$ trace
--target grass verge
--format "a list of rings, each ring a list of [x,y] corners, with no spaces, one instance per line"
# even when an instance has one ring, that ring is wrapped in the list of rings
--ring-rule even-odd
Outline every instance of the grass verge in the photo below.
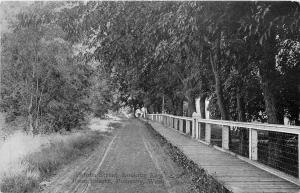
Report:
[[[195,163],[191,160],[187,158],[185,154],[178,148],[170,143],[147,122],[145,122],[146,127],[148,128],[150,132],[159,142],[165,151],[171,158],[172,160],[185,170],[185,172],[189,172],[192,176],[192,180],[195,187],[199,192],[204,193],[232,193],[225,187],[219,182],[210,175],[202,168],[201,168]]]
[[[57,134],[50,137],[43,138],[48,140],[47,143],[42,144],[39,150],[26,155],[17,161],[11,162],[10,169],[3,169],[0,173],[0,192],[7,193],[13,193],[38,192],[41,182],[51,176],[56,171],[64,165],[68,164],[80,156],[86,155],[90,154],[99,143],[103,137],[100,132],[94,131],[80,131],[82,132],[73,133],[62,136]],[[31,138],[40,142],[39,136]],[[28,136],[24,136],[24,138],[28,138]]]

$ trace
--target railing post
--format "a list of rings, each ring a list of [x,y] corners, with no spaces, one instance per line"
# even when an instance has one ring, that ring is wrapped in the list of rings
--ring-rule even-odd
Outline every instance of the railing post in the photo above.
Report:
[[[195,138],[196,140],[196,124],[197,122],[196,117],[194,112],[192,115],[193,120],[192,121],[192,138]]]
[[[229,128],[230,130],[229,126],[222,126],[222,148],[228,150],[229,148]]]
[[[179,124],[180,126],[179,127],[181,132],[183,132],[183,120],[181,119],[178,120],[180,121]]]
[[[188,120],[186,120],[186,134],[189,134],[190,132],[190,121]]]
[[[197,132],[196,134],[197,130],[197,119],[193,119],[193,136],[196,140],[197,138]]]
[[[175,129],[175,118],[173,116],[172,121],[172,128]]]
[[[300,134],[298,134],[298,177],[300,180]]]
[[[175,129],[175,118],[173,116],[172,123],[172,128]]]
[[[202,123],[200,121],[197,125],[198,129],[198,138],[200,141],[201,137],[201,128],[202,130],[201,126],[202,128]],[[200,123],[200,124],[199,125],[199,123]]]
[[[199,126],[197,119],[194,120],[196,120],[195,125],[195,138],[198,139],[199,139],[199,133],[198,124]]]
[[[167,116],[165,116],[165,125],[168,126],[169,126],[169,117]]]
[[[205,125],[205,141],[208,143],[210,143],[211,139],[211,125],[207,123]]]
[[[258,147],[257,149],[258,139],[258,134],[256,129],[249,129],[249,159],[252,160],[257,160],[258,156],[257,158],[257,151]]]
[[[197,121],[194,117],[193,122],[193,136],[196,140],[196,125]]]

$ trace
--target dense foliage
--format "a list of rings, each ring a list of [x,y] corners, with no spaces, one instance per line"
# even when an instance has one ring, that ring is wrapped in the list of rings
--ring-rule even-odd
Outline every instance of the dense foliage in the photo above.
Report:
[[[86,58],[99,61],[107,71],[111,72],[113,81],[119,85],[119,98],[127,105],[137,107],[143,104],[152,112],[161,112],[163,98],[166,111],[176,114],[182,114],[182,102],[187,101],[189,105],[189,117],[195,110],[194,99],[200,96],[202,107],[206,97],[210,99],[210,110],[214,118],[248,121],[255,120],[267,121],[271,123],[282,123],[284,115],[297,123],[299,119],[300,78],[299,71],[299,3],[293,2],[90,2],[78,6],[74,9],[80,10],[80,16],[73,18],[70,29],[78,29],[77,38],[90,49],[84,53]]]
[[[210,111],[213,118],[244,121],[259,120],[271,123],[282,123],[285,115],[298,125],[300,108],[300,68],[299,3],[293,2],[91,2],[36,2],[21,12],[11,26],[11,31],[2,36],[1,108],[8,113],[27,117],[29,130],[58,130],[62,128],[70,129],[84,119],[85,114],[92,111],[100,117],[109,109],[117,109],[121,106],[129,106],[134,109],[143,106],[147,107],[149,112],[161,112],[164,99],[164,109],[172,114],[182,115],[182,101],[188,101],[189,117],[195,110],[194,100],[199,97],[202,107],[206,98],[210,100]],[[203,107],[200,113],[205,117]],[[41,129],[42,124],[45,128]]]
[[[3,34],[1,45],[2,45],[1,60],[2,67],[1,94],[1,107],[3,111],[7,112],[9,116],[22,116],[26,117],[28,121],[26,130],[35,133],[57,131],[63,129],[69,130],[79,125],[84,119],[85,114],[89,107],[89,100],[90,74],[93,72],[84,64],[80,58],[75,56],[72,46],[72,43],[66,40],[66,34],[60,25],[55,22],[55,16],[53,11],[54,5],[45,5],[37,3],[31,7],[24,10],[18,14],[17,20],[11,23],[12,32]]]

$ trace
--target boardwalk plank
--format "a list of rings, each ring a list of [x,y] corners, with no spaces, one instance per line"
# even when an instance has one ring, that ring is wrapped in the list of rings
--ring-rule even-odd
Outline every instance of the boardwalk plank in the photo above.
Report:
[[[150,121],[150,123],[153,127],[156,130],[174,145],[181,149],[187,157],[197,163],[199,167],[203,168],[211,175],[226,186],[229,189],[236,193],[253,193],[257,192],[276,193],[274,192],[283,193],[293,193],[300,192],[300,187],[292,183],[260,169],[229,154],[219,151],[212,147],[206,145],[181,134],[173,129],[167,128],[156,122]]]

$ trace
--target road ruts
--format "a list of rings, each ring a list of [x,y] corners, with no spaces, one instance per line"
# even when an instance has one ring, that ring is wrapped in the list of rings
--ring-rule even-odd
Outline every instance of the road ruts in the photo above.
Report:
[[[136,119],[130,119],[123,127],[118,130],[113,138],[107,143],[105,148],[103,148],[86,160],[85,163],[80,165],[76,172],[77,176],[73,174],[72,181],[66,180],[70,183],[62,182],[60,187],[55,187],[57,193],[61,192],[78,193],[140,193],[182,193],[187,192],[191,193],[194,191],[191,183],[191,179],[188,174],[184,174],[182,169],[174,163],[164,151],[157,140],[153,137],[146,126],[140,121]]]

